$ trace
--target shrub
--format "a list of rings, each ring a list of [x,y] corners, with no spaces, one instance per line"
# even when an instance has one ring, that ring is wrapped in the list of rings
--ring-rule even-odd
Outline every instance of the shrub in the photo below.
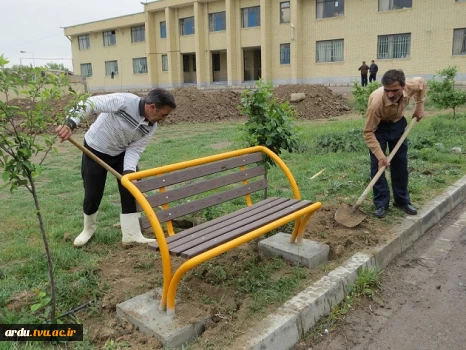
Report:
[[[453,111],[453,116],[456,122],[456,107],[466,104],[466,91],[458,89],[455,89],[455,78],[459,68],[455,66],[450,66],[438,72],[439,77],[435,76],[428,82],[429,92],[429,98],[436,108],[443,109],[451,108]]]
[[[368,104],[368,100],[371,93],[382,85],[377,81],[370,82],[366,87],[362,87],[357,81],[353,81],[353,91],[352,91],[354,98],[353,105],[353,109],[357,111],[359,115],[365,116],[367,110]]]
[[[260,80],[256,84],[256,89],[248,89],[243,92],[241,96],[241,103],[239,107],[241,114],[248,116],[248,120],[242,128],[241,140],[249,146],[255,146],[259,145],[267,147],[278,155],[284,150],[290,152],[299,151],[300,147],[300,133],[294,122],[296,112],[288,102],[279,104],[272,96],[273,87],[271,83],[266,83]],[[270,165],[274,165],[273,161],[267,157],[266,162]]]

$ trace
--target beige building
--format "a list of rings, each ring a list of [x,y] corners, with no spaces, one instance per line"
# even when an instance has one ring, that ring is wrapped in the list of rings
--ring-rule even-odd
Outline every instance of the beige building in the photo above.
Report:
[[[390,68],[402,68],[408,76],[423,76],[428,79],[439,70],[449,65],[459,66],[458,81],[466,83],[466,0],[196,0],[163,0],[142,4],[144,12],[67,27],[64,34],[71,40],[74,72],[87,77],[89,91],[105,90],[109,91],[176,87],[185,84],[195,84],[200,87],[219,85],[239,86],[249,84],[260,77],[275,84],[302,83],[347,84],[359,78],[358,68],[363,60],[369,64],[374,59],[379,68],[379,76]]]

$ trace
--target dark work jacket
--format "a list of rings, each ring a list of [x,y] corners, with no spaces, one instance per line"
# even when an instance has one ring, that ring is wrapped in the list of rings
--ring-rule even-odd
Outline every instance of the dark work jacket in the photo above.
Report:
[[[369,70],[369,66],[366,64],[364,64],[360,66],[358,70],[362,71],[361,72],[361,75],[367,75]]]
[[[377,64],[373,63],[374,64],[371,64],[369,69],[371,74],[374,74],[378,72],[378,68]]]

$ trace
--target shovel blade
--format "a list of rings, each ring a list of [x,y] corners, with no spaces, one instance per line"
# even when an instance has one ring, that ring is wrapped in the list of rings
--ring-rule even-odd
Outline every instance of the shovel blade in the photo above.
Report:
[[[343,203],[340,208],[336,211],[334,219],[339,223],[344,226],[350,228],[354,227],[358,225],[366,218],[366,214],[362,212],[359,208],[354,208],[347,204]]]

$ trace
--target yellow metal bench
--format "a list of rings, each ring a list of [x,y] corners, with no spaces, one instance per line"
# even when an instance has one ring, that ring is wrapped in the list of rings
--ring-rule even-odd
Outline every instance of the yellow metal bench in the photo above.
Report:
[[[141,228],[153,228],[157,242],[149,245],[153,249],[160,251],[163,270],[163,290],[160,306],[160,310],[166,310],[168,314],[174,314],[176,293],[179,282],[184,274],[198,265],[253,239],[293,221],[295,225],[290,239],[291,243],[301,243],[303,231],[311,215],[323,205],[319,202],[313,203],[307,200],[301,200],[297,184],[289,169],[280,158],[266,147],[257,146],[137,172],[123,176],[121,182],[136,198],[139,210],[144,211],[145,217],[141,217]],[[247,205],[245,208],[174,234],[172,220],[243,196]],[[290,183],[294,199],[271,197],[252,204],[250,193],[267,189],[266,169],[262,163],[264,154],[269,156],[283,171]],[[187,259],[173,274],[170,255],[181,256]],[[167,237],[164,233],[161,223],[166,223]],[[153,208],[159,208],[163,208],[155,212]]]

